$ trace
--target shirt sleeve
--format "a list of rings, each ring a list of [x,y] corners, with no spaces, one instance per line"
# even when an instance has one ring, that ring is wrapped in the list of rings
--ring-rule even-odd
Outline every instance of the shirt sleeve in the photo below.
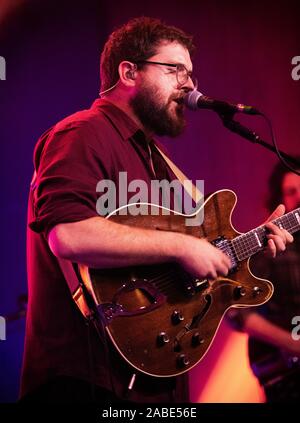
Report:
[[[109,161],[109,152],[96,137],[96,135],[87,123],[77,123],[66,129],[51,132],[45,144],[36,172],[36,180],[32,185],[30,194],[31,198],[32,212],[29,226],[33,231],[44,234],[47,239],[50,230],[57,224],[84,220],[98,215],[96,209],[97,196],[96,187],[99,180],[108,178],[107,166]]]

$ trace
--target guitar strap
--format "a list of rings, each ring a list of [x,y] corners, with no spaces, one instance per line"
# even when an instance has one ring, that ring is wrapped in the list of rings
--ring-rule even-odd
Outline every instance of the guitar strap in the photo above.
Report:
[[[86,301],[82,285],[79,280],[72,263],[68,260],[57,257],[58,262],[65,278],[73,299],[81,312],[86,319],[89,319],[91,315],[91,311]],[[176,177],[180,182],[196,204],[203,198],[203,195],[195,185],[191,183],[183,183],[189,180],[179,168],[175,165],[171,159],[169,159],[155,144],[155,147],[161,155],[165,161]]]
[[[203,194],[199,190],[186,176],[175,164],[170,158],[166,156],[160,148],[156,145],[155,146],[155,147],[161,155],[178,180],[180,181],[184,188],[188,193],[195,203],[196,204],[203,198]],[[185,181],[189,181],[191,183],[184,183]]]
[[[71,261],[57,257],[56,257],[66,281],[72,297],[82,314],[87,320],[91,320],[90,319],[92,312],[90,308],[87,303],[86,299],[81,282],[79,280]]]

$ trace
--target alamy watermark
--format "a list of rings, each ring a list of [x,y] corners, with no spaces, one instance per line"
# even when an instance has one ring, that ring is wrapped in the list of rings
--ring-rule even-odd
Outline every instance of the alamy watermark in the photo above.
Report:
[[[0,56],[0,80],[6,80],[6,62],[4,57],[2,56]]]
[[[293,67],[291,74],[293,80],[296,81],[300,80],[300,56],[294,56],[291,61],[292,65],[295,65],[295,67]]]
[[[0,341],[6,340],[6,321],[4,317],[2,316],[0,316]]]
[[[193,201],[189,193],[193,188],[193,183],[189,180],[184,180],[183,184],[178,180],[174,180],[170,182],[167,180],[151,180],[150,187],[144,180],[138,179],[134,179],[128,183],[127,172],[119,172],[118,183],[108,179],[99,180],[95,191],[100,194],[96,204],[97,213],[102,216],[106,216],[118,210],[118,215],[162,215],[181,214],[186,216],[185,222],[186,226],[200,226],[203,222],[204,180],[196,180],[195,185],[199,194],[197,205]]]

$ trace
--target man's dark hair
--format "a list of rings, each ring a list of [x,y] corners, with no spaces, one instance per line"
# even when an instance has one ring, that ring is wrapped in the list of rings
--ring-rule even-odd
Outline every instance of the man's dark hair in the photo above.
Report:
[[[119,80],[118,67],[122,61],[127,60],[134,63],[145,60],[154,55],[157,47],[162,41],[178,42],[182,45],[192,54],[194,50],[194,46],[192,40],[192,36],[187,35],[181,30],[173,26],[168,26],[158,19],[146,17],[141,17],[133,19],[113,32],[109,37],[104,47],[101,57],[100,69],[101,77],[101,91],[104,91],[113,86]]]
[[[278,204],[282,203],[282,185],[285,174],[292,172],[279,161],[276,166],[275,166],[271,175],[268,182],[269,192],[269,198],[267,201],[267,206],[268,210],[272,212],[278,205]],[[295,158],[300,162],[300,157]]]

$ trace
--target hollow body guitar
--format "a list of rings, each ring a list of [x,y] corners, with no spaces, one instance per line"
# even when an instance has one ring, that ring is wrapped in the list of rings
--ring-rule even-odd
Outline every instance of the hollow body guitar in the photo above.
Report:
[[[224,252],[230,257],[232,265],[230,272],[226,277],[219,277],[213,280],[193,278],[177,265],[170,264],[109,269],[93,269],[80,264],[79,269],[82,281],[92,297],[100,317],[114,345],[127,362],[140,371],[153,376],[166,377],[178,375],[189,370],[201,360],[208,350],[225,313],[231,307],[249,307],[261,305],[270,299],[274,290],[271,282],[255,277],[251,272],[249,266],[249,257],[263,249],[266,242],[267,230],[262,226],[244,234],[237,232],[231,224],[231,216],[236,203],[236,195],[231,190],[223,190],[210,195],[203,204],[204,220],[202,224],[197,226],[187,226],[186,219],[195,217],[172,212],[165,216],[161,207],[149,205],[149,214],[132,216],[129,204],[127,214],[118,215],[118,211],[108,217],[113,221],[131,226],[159,230],[179,232],[206,239]],[[300,208],[273,221],[274,223],[292,233],[300,229]]]

